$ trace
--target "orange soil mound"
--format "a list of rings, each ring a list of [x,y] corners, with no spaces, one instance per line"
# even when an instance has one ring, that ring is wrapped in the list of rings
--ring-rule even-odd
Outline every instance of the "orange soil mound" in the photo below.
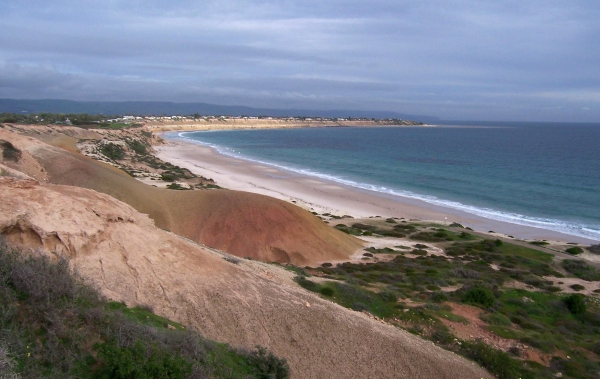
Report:
[[[331,303],[301,289],[290,281],[291,273],[275,266],[255,261],[241,260],[236,264],[225,261],[223,255],[156,228],[148,217],[107,195],[77,187],[40,184],[35,181],[0,177],[0,231],[12,242],[50,254],[69,256],[72,267],[113,300],[124,301],[129,305],[149,304],[156,313],[193,328],[208,338],[248,348],[260,343],[288,360],[293,378],[490,378],[489,374],[470,362],[406,332]]]
[[[329,227],[312,214],[294,205],[262,195],[226,190],[196,191],[176,191],[156,188],[142,183],[110,165],[95,161],[80,154],[74,153],[36,141],[28,147],[29,151],[46,170],[49,182],[77,186],[97,190],[129,204],[139,211],[148,214],[155,221],[157,226],[196,241],[241,257],[249,257],[265,261],[274,261],[299,265],[314,264],[328,260],[344,260],[362,246],[360,241]],[[60,142],[65,144],[65,138],[71,138],[64,135]]]

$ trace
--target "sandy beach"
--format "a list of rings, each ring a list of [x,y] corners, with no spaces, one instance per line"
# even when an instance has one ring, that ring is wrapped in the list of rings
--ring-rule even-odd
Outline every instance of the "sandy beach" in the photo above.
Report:
[[[430,204],[420,200],[384,194],[342,185],[338,183],[285,170],[269,165],[257,163],[220,154],[214,148],[170,137],[167,145],[155,146],[159,158],[190,170],[195,173],[215,180],[220,186],[228,189],[258,193],[294,203],[308,210],[323,213],[328,212],[339,216],[348,215],[358,218],[378,216],[385,217],[403,217],[407,219],[445,223],[457,222],[476,231],[485,232],[493,231],[500,235],[513,236],[517,239],[559,241],[594,245],[597,241],[548,230],[484,218],[462,211]]]

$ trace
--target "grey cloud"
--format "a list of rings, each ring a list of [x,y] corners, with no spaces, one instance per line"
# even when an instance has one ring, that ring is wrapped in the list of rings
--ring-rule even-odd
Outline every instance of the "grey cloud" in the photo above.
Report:
[[[526,119],[536,118],[588,121],[600,120],[597,97],[600,86],[600,73],[597,68],[600,9],[600,3],[590,0],[479,1],[475,0],[426,1],[354,0],[324,2],[315,0],[157,1],[44,1],[24,0],[13,4],[0,4],[0,10],[5,16],[0,22],[0,94],[5,97],[26,97],[55,96],[95,100],[132,99],[221,102],[268,107],[350,107],[436,115],[443,118]]]

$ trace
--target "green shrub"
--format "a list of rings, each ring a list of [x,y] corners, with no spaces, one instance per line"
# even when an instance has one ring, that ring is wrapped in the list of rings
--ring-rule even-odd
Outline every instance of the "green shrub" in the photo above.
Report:
[[[447,234],[439,232],[434,233],[422,231],[414,234],[410,236],[411,239],[429,242],[438,242],[445,241],[447,236]]]
[[[339,224],[335,226],[335,228],[347,234],[358,236],[362,235],[363,231],[354,227],[348,227],[347,225],[343,224]]]
[[[510,357],[507,353],[489,346],[482,342],[477,341],[473,342],[467,341],[462,342],[462,348],[469,358],[473,359],[500,379],[533,378],[533,376],[521,368],[520,362]]]
[[[482,320],[487,322],[491,325],[502,326],[510,326],[511,324],[511,320],[507,317],[504,315],[500,313],[492,313],[490,314],[485,314],[481,316]]]
[[[441,291],[435,291],[431,296],[432,301],[439,303],[447,301],[449,299],[446,293],[445,293]]]
[[[564,303],[572,314],[577,315],[585,313],[587,309],[585,302],[585,297],[580,294],[572,294],[564,299]]]
[[[296,276],[294,280],[302,287],[310,291],[316,292],[320,290],[320,288],[321,288],[319,284],[307,279],[303,276]]]
[[[98,356],[101,360],[101,364],[100,368],[96,373],[96,377],[100,379],[147,379],[151,378],[180,379],[186,378],[191,372],[192,368],[192,364],[179,355],[175,355],[158,348],[155,344],[149,347],[137,341],[131,346],[120,347],[114,339],[97,346],[98,352]]]
[[[397,294],[393,292],[389,291],[381,291],[383,292],[379,292],[378,295],[383,301],[388,302],[396,302],[398,298]]]
[[[178,178],[178,176],[173,174],[173,173],[168,172],[165,172],[161,173],[161,179],[164,181],[169,182],[173,182],[177,180]]]
[[[455,336],[446,329],[445,329],[440,328],[435,330],[434,331],[431,336],[431,339],[443,345],[447,345],[453,343],[455,339]]]
[[[566,248],[565,252],[570,254],[572,255],[576,255],[581,254],[585,251],[579,247],[571,247],[567,249]]]
[[[570,288],[576,291],[580,291],[585,289],[586,288],[582,285],[578,284],[574,284],[570,286]]]
[[[354,228],[367,231],[373,231],[377,229],[377,227],[376,226],[359,223],[356,223],[352,224],[353,229]]]
[[[481,287],[476,287],[468,290],[465,294],[463,298],[463,302],[488,308],[493,306],[495,302],[495,298],[494,295],[490,289]]]
[[[255,367],[254,372],[255,377],[259,379],[287,379],[289,376],[289,367],[285,359],[279,359],[270,352],[259,346],[257,346],[255,351],[251,353],[248,360]]]
[[[142,155],[147,154],[147,149],[145,145],[140,142],[136,140],[131,140],[127,141],[128,146],[136,153]]]
[[[332,288],[328,287],[324,287],[320,289],[320,293],[325,296],[333,296],[334,292],[334,290]]]

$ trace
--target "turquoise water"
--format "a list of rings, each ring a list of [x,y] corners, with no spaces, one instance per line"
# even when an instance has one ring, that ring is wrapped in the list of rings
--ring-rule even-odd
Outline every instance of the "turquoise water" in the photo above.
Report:
[[[593,239],[600,240],[600,125],[596,124],[489,124],[482,127],[462,127],[444,126],[433,128],[386,127],[314,128],[270,130],[223,131],[179,133],[180,137],[214,146],[222,153],[274,165],[301,173],[335,181],[359,188],[424,200],[430,203],[462,210],[484,217],[547,229]]]

